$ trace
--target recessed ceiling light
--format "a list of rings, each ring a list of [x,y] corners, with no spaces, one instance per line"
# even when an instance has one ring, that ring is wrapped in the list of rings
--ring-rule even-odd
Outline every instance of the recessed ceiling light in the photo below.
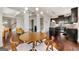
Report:
[[[43,14],[42,10],[40,13],[41,14]]]
[[[24,12],[25,14],[28,9],[27,7],[26,7],[25,7]]]
[[[25,13],[26,13],[25,9],[24,12]]]
[[[35,8],[36,11],[40,10],[38,9],[40,8]]]
[[[28,7],[25,7],[25,11],[29,10],[28,9]]]

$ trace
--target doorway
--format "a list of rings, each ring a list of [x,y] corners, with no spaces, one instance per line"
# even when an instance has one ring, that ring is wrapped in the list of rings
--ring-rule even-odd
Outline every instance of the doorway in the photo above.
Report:
[[[31,23],[31,31],[34,32],[34,20],[32,18]]]

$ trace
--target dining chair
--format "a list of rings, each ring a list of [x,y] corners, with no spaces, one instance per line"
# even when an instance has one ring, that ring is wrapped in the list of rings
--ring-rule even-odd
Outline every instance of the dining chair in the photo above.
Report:
[[[10,39],[10,48],[12,51],[16,51],[17,50],[16,47],[20,44],[18,38],[16,38],[12,36]]]
[[[8,31],[9,33],[9,28],[5,28],[3,32],[2,31],[2,35],[3,47],[6,47],[7,43],[8,33],[9,35]]]

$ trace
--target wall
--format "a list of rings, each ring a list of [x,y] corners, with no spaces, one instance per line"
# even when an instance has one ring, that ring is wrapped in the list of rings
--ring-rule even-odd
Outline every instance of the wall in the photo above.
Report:
[[[2,34],[3,30],[2,19],[2,8],[0,8],[0,47],[2,47],[3,46],[2,41]]]
[[[44,30],[42,31],[47,32],[49,31],[50,23],[50,17],[49,17],[45,15],[44,16]]]
[[[16,23],[17,21],[16,26],[17,27],[25,29],[24,28],[24,20],[23,16],[19,16],[19,14],[16,18]]]
[[[16,28],[16,19],[14,18],[12,18],[11,23],[11,28],[14,29]]]

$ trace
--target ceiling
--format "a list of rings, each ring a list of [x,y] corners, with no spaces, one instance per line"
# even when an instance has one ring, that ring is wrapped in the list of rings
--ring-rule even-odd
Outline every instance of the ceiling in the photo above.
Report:
[[[13,17],[20,13],[19,11],[15,10],[10,8],[4,7],[2,11],[3,12],[3,16]]]
[[[38,13],[42,12],[41,11],[46,15],[51,17],[54,18],[58,17],[60,15],[66,15],[64,16],[72,14],[71,13],[71,8],[74,8],[72,7],[38,7],[39,9]],[[13,16],[13,17],[21,13],[22,15],[24,11],[24,7],[4,7],[3,9],[3,13],[4,15]],[[32,13],[36,14],[35,7],[29,7],[29,11]]]
[[[69,14],[70,16],[71,12],[71,8],[73,7],[50,7],[46,8],[40,8],[53,18],[55,18],[59,16],[60,15],[68,15]]]

